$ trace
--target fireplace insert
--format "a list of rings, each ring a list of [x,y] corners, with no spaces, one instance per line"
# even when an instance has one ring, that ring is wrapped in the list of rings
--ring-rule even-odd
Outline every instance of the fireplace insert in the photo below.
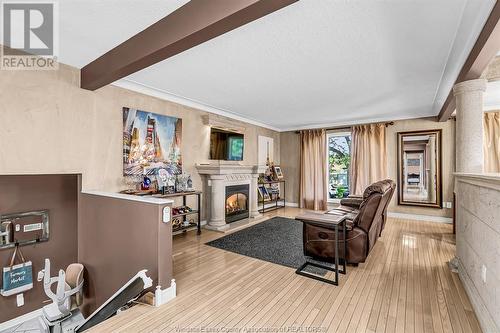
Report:
[[[241,185],[226,186],[225,216],[226,223],[229,223],[244,219],[249,217],[249,184]]]

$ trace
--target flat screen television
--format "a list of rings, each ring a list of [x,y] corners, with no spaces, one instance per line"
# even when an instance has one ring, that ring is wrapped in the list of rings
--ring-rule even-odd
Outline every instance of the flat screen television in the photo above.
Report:
[[[215,160],[222,160],[241,161],[243,160],[244,142],[244,135],[239,133],[224,130],[215,128],[211,128],[210,145],[210,159]]]

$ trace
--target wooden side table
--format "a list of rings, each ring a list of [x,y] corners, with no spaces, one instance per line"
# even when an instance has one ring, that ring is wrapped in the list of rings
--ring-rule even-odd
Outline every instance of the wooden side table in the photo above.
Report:
[[[259,187],[274,184],[280,184],[277,186],[283,185],[283,192],[279,191],[279,198],[272,199],[268,200],[259,197],[258,205],[260,205],[263,207],[258,211],[261,213],[272,211],[280,208],[284,208],[286,205],[286,180],[275,180],[273,181],[269,181],[259,182],[258,185]],[[274,204],[273,206],[266,207],[266,204]]]
[[[346,255],[347,251],[346,238],[346,217],[343,215],[335,215],[320,213],[304,213],[296,217],[296,219],[304,223],[304,230],[306,224],[309,224],[331,230],[334,230],[335,238],[335,266],[334,268],[313,262],[307,261],[296,270],[296,274],[308,277],[320,281],[338,286],[339,274],[346,274]],[[335,272],[335,279],[331,280],[309,273],[304,270],[307,266],[311,266]],[[344,255],[342,267],[342,270],[339,270],[339,227],[342,226],[344,249]]]

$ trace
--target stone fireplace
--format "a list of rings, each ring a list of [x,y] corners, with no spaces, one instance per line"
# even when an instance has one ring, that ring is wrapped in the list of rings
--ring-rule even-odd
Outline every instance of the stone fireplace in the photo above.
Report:
[[[229,228],[229,223],[257,217],[261,216],[258,210],[257,203],[257,186],[259,173],[265,172],[265,166],[248,166],[236,164],[219,164],[198,164],[197,167],[199,173],[203,176],[204,188],[205,205],[207,213],[207,223],[206,228],[219,231],[223,231]]]

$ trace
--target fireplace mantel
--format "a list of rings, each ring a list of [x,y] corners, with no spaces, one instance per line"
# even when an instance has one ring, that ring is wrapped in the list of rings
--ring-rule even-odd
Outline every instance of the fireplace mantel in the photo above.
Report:
[[[257,174],[264,173],[266,169],[266,166],[257,166],[233,164],[223,164],[217,163],[219,164],[197,164],[196,167],[199,173],[203,175],[219,175],[242,174]]]
[[[257,194],[258,178],[259,174],[265,172],[267,166],[247,165],[242,165],[234,163],[215,163],[211,164],[197,164],[196,167],[199,173],[203,176],[205,185],[209,189],[206,193],[209,215],[206,228],[218,231],[223,231],[228,230],[229,226],[225,219],[226,187],[231,185],[244,184],[249,184],[249,196],[250,218],[255,218],[261,216],[258,210]]]

